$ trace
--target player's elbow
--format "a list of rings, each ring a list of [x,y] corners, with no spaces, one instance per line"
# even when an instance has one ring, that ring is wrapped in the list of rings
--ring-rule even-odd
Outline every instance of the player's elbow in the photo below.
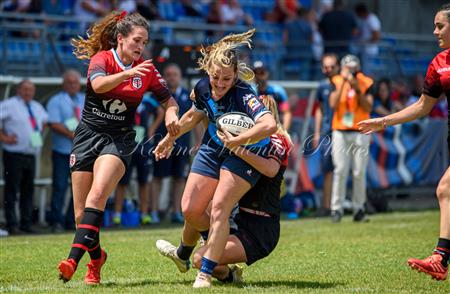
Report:
[[[276,176],[279,170],[280,166],[280,164],[274,160],[270,160],[270,162],[269,163],[264,165],[264,169],[260,171],[261,173],[262,174],[267,177],[272,178]]]
[[[103,88],[103,83],[100,81],[102,80],[101,77],[99,77],[92,81],[91,80],[91,84],[93,91],[97,94],[101,94],[107,92],[107,91],[104,86]]]
[[[265,122],[265,126],[266,132],[270,135],[276,132],[277,130],[277,124],[275,120],[271,114],[270,119],[268,115],[268,117]]]

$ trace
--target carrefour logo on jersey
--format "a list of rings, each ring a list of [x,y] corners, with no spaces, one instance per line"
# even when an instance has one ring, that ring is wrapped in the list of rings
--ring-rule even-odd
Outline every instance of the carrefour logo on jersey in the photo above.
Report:
[[[92,112],[98,116],[109,119],[114,120],[122,121],[125,120],[125,116],[121,116],[117,115],[127,110],[127,108],[124,102],[120,100],[116,99],[111,99],[107,100],[103,100],[102,103],[105,109],[108,113],[103,112],[97,108],[92,108]]]

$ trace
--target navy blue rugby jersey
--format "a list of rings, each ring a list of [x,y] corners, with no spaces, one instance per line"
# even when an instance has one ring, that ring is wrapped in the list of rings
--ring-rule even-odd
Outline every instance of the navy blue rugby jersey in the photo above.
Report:
[[[203,137],[202,143],[216,148],[224,146],[216,134],[216,119],[222,114],[230,112],[240,112],[245,113],[255,121],[263,115],[270,112],[258,97],[251,86],[244,81],[238,80],[234,86],[220,99],[218,101],[214,101],[211,95],[211,87],[209,82],[209,78],[203,78],[195,85],[194,90],[196,98],[193,104],[197,110],[205,112],[208,118],[208,128]],[[270,141],[269,137],[250,146],[254,147],[261,147],[266,146]]]

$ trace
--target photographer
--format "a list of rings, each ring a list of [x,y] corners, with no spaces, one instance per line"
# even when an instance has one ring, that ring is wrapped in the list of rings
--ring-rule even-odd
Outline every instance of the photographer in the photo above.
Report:
[[[350,166],[352,164],[353,186],[353,221],[360,222],[368,221],[365,214],[364,205],[367,197],[366,192],[366,171],[368,162],[370,137],[362,135],[358,132],[357,123],[361,121],[369,118],[373,103],[373,97],[371,90],[374,81],[360,72],[360,63],[358,58],[353,55],[345,55],[341,61],[341,70],[340,74],[333,77],[332,82],[336,89],[330,95],[329,102],[331,107],[334,111],[332,122],[332,158],[334,166],[331,206],[333,222],[340,222],[343,215],[343,203],[345,199],[347,178]]]

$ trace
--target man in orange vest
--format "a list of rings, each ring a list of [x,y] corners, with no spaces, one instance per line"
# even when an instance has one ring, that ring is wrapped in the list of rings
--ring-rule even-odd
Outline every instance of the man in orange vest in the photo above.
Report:
[[[360,72],[360,61],[355,55],[345,55],[341,61],[341,73],[332,78],[335,89],[330,95],[329,102],[331,107],[334,111],[332,122],[332,156],[334,167],[331,206],[333,222],[340,222],[343,215],[343,204],[346,194],[346,186],[349,169],[352,165],[353,185],[353,193],[352,197],[354,214],[352,219],[357,222],[363,222],[368,221],[365,214],[364,205],[367,199],[366,188],[366,173],[369,155],[369,149],[370,137],[362,135],[358,131],[357,123],[361,121],[369,118],[373,103],[373,97],[371,90],[374,81]]]

